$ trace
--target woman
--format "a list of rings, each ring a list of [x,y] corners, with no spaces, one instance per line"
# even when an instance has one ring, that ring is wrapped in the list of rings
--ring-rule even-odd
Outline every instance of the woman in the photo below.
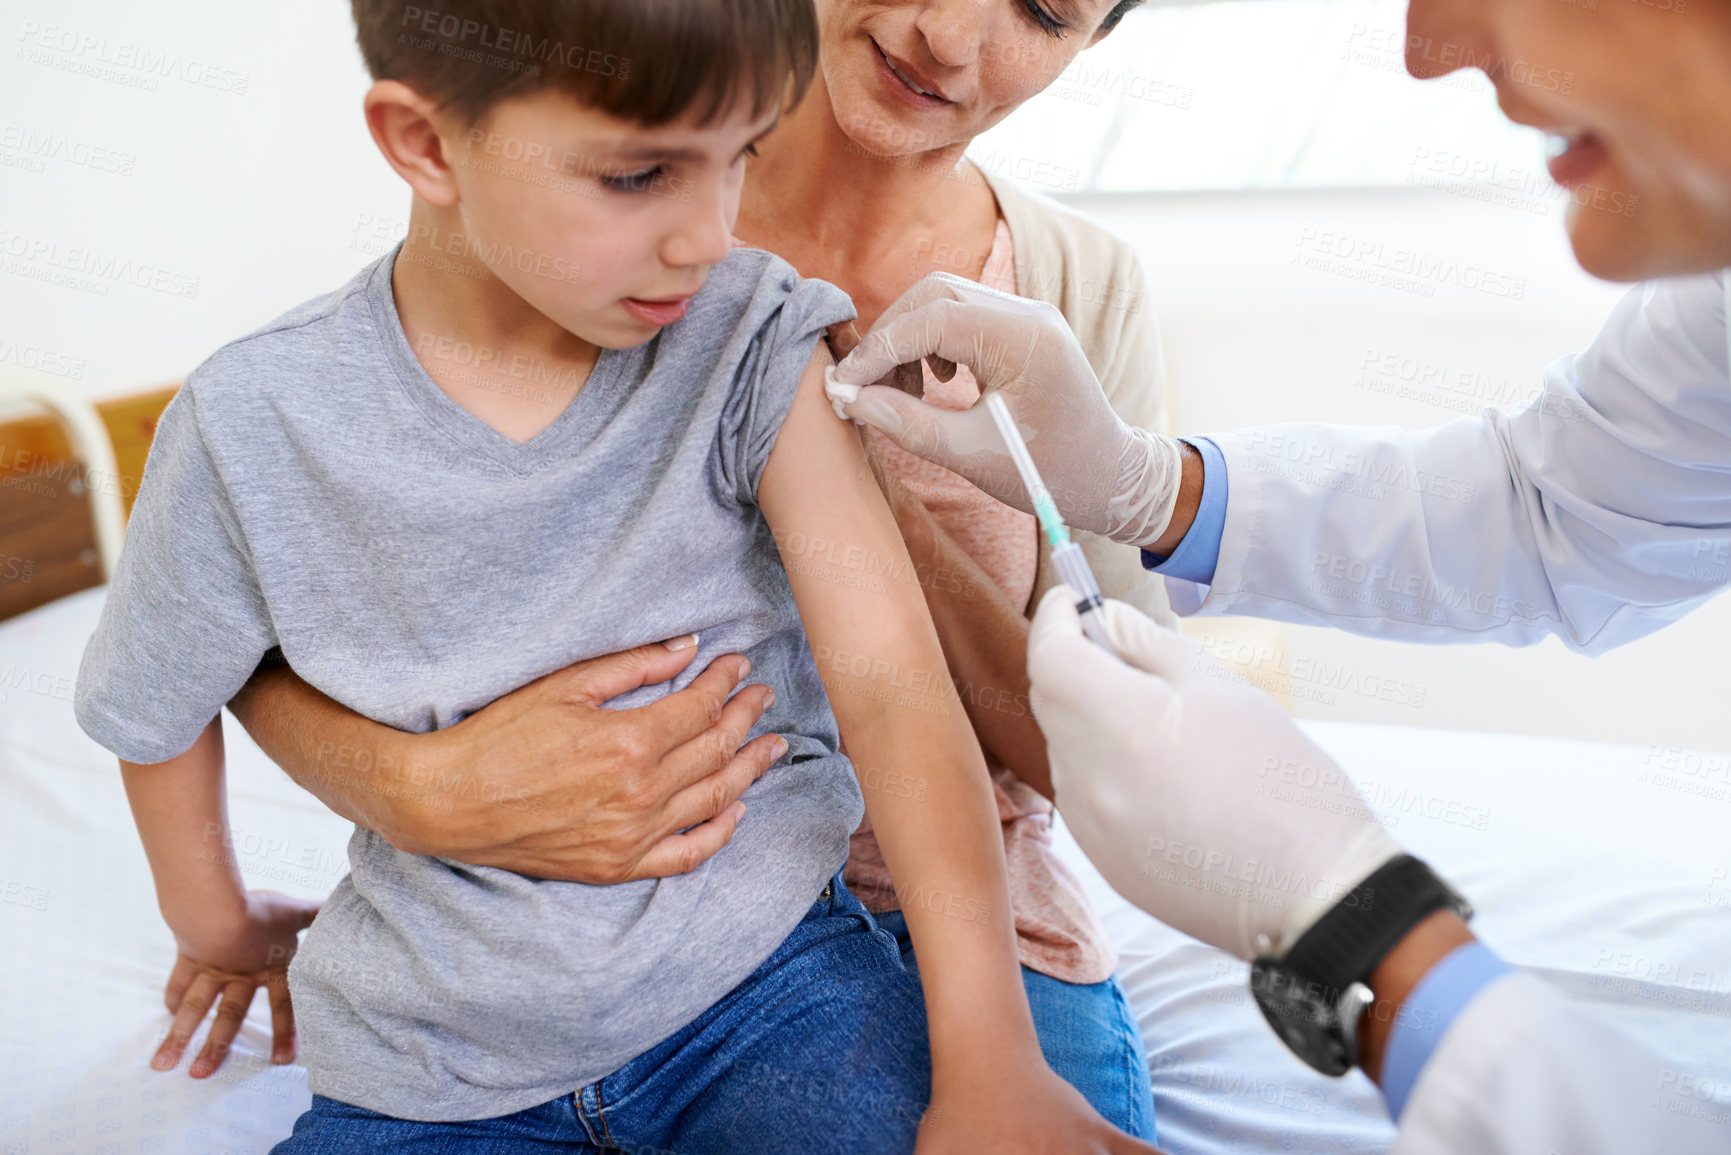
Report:
[[[1160,405],[1159,387],[1127,388],[1127,368],[1160,364],[1157,330],[1138,262],[1129,247],[1069,211],[986,175],[962,157],[971,140],[1056,79],[1082,48],[1106,35],[1133,3],[1104,0],[1068,5],[1073,20],[1061,26],[1038,0],[880,3],[820,0],[820,68],[811,93],[763,143],[748,171],[736,233],[742,242],[775,251],[805,275],[834,282],[853,298],[861,331],[923,274],[943,270],[1058,306],[1077,333],[1122,417],[1153,428]],[[866,438],[926,591],[958,690],[988,756],[999,806],[1026,989],[1048,1061],[1109,1120],[1135,1136],[1153,1137],[1152,1103],[1142,1041],[1113,972],[1116,956],[1074,876],[1052,850],[1049,772],[1043,739],[1026,703],[1027,614],[1054,579],[1033,518],[994,500],[955,474],[909,454],[872,429]],[[910,942],[868,823],[854,838],[845,880],[912,959]],[[1164,617],[1164,588],[1142,571],[1133,554],[1099,538],[1088,551],[1106,592]],[[926,370],[925,397],[936,404],[961,410],[979,397],[973,376],[961,367],[945,382]]]
[[[1138,0],[1074,0],[1050,10],[1036,0],[914,0],[897,3],[820,0],[821,71],[812,91],[760,147],[748,170],[736,234],[743,242],[779,253],[804,275],[833,281],[854,297],[862,329],[923,274],[941,268],[1057,305],[1083,341],[1098,374],[1127,422],[1154,427],[1161,399],[1146,370],[1161,359],[1153,312],[1132,250],[1077,215],[982,174],[961,156],[972,139],[1056,79],[1083,47],[1105,35]],[[1046,1059],[1107,1119],[1134,1136],[1153,1136],[1153,1109],[1142,1042],[1113,972],[1113,952],[1078,885],[1052,851],[1050,787],[1042,737],[1026,704],[1027,614],[1053,580],[1031,518],[992,500],[956,476],[911,456],[873,434],[876,462],[921,578],[961,697],[993,767],[1026,985]],[[339,812],[393,837],[374,817],[388,796],[326,766],[317,751],[410,743],[409,762],[433,735],[401,736],[334,705],[283,670],[256,680],[236,712],[269,755]],[[1105,591],[1170,621],[1161,586],[1126,551],[1084,541]],[[909,941],[871,833],[859,832],[847,874],[913,963]],[[945,382],[927,377],[928,397],[959,409],[977,397],[971,375],[960,369]],[[483,710],[527,731],[547,716],[512,703],[536,689],[527,687]],[[496,826],[535,809],[494,807],[487,819]],[[481,774],[497,781],[504,752],[493,746]],[[479,862],[422,841],[405,849]],[[176,1061],[184,1038],[164,1043]],[[211,1044],[219,1056],[233,1030]]]

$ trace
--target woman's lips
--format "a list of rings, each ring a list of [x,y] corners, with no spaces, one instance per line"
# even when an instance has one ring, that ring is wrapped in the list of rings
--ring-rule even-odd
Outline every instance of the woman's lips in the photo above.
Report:
[[[876,41],[871,40],[878,75],[885,85],[900,101],[917,109],[936,109],[950,107],[953,102],[932,92],[929,87],[900,71]]]
[[[1568,133],[1553,133],[1549,135],[1547,166],[1551,177],[1558,185],[1572,189],[1584,183],[1607,159],[1608,153],[1602,140],[1592,132]]]
[[[625,309],[633,318],[647,325],[658,327],[671,324],[686,316],[693,296],[657,300],[648,300],[636,298],[625,298],[622,303]]]

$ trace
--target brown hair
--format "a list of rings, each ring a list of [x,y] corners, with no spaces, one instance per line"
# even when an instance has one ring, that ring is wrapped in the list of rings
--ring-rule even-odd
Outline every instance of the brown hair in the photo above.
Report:
[[[783,102],[798,102],[814,74],[819,46],[813,0],[430,0],[418,5],[396,0],[351,0],[360,51],[373,78],[399,80],[473,124],[502,100],[544,90],[559,90],[604,113],[653,128],[695,113],[699,124],[709,123],[746,97],[753,120]]]

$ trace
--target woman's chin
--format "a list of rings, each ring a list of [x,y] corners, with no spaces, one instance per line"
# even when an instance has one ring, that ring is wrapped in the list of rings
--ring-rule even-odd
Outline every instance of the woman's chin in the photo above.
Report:
[[[855,84],[831,89],[831,98],[837,123],[843,133],[859,151],[879,157],[891,157],[918,149],[910,147],[914,131],[895,115],[896,110],[885,108],[862,93]]]

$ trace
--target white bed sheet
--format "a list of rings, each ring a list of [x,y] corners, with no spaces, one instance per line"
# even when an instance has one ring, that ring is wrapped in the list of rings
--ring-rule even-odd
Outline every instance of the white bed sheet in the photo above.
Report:
[[[308,1100],[304,1069],[268,1065],[268,1020],[259,999],[224,1070],[208,1081],[150,1071],[147,1060],[169,1024],[160,991],[173,957],[111,757],[78,732],[71,710],[72,678],[104,596],[95,589],[0,625],[0,1114],[0,1153],[263,1152],[288,1131]],[[1311,729],[1363,781],[1403,842],[1451,876],[1480,906],[1479,933],[1514,962],[1539,969],[1660,1050],[1686,1074],[1731,1081],[1731,796],[1723,766],[1653,782],[1658,763],[1649,750],[1500,736],[1328,723]],[[1121,973],[1148,1047],[1163,1145],[1176,1154],[1250,1151],[1371,1152],[1385,1149],[1391,1134],[1375,1090],[1359,1076],[1335,1082],[1312,1074],[1280,1049],[1245,997],[1243,965],[1168,929],[1115,897],[1060,830],[1064,851],[1081,873],[1122,955]],[[248,884],[321,897],[344,873],[349,826],[288,780],[233,725],[229,725],[231,820]]]

